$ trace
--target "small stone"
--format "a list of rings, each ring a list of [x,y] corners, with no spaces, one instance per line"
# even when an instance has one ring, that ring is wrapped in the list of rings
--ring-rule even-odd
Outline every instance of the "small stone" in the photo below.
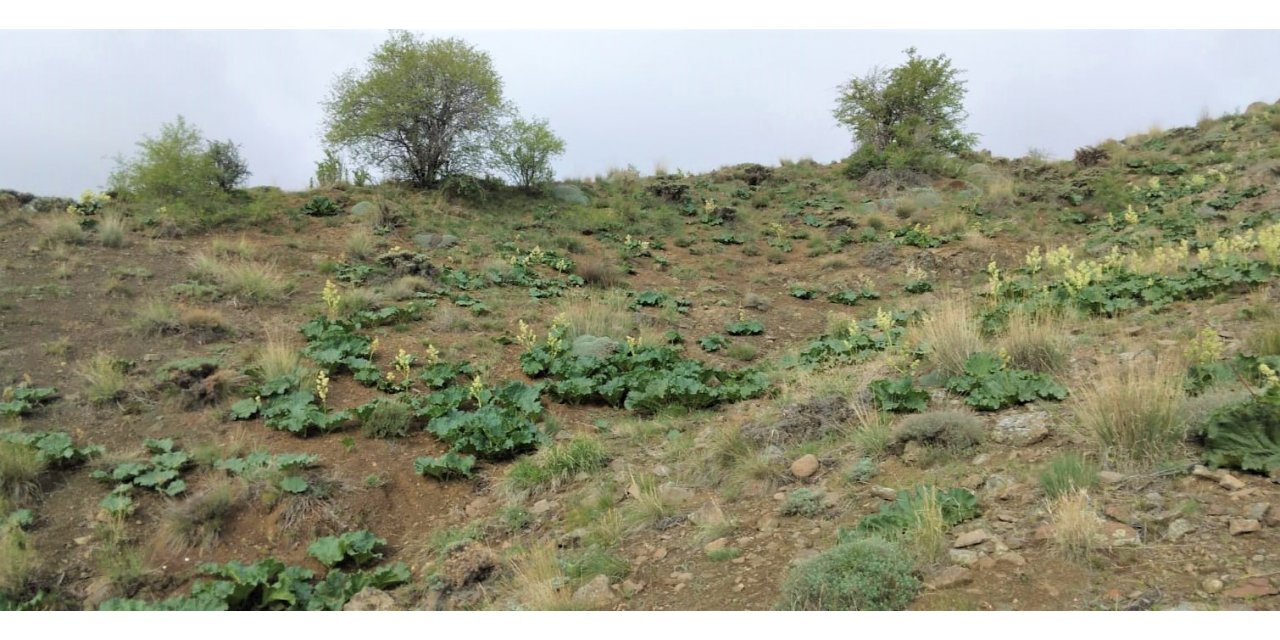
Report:
[[[1263,521],[1266,517],[1271,505],[1267,503],[1256,503],[1248,506],[1245,510],[1245,514],[1248,518],[1260,521]]]
[[[1228,490],[1234,491],[1242,489],[1248,486],[1244,482],[1229,473],[1223,473],[1218,482],[1222,487]]]
[[[681,505],[686,504],[692,500],[695,495],[692,490],[669,483],[665,483],[658,488],[659,497],[666,503],[676,505]]]
[[[643,591],[647,583],[634,581],[627,579],[622,582],[620,586],[620,590],[625,597],[630,597]]]
[[[1117,484],[1123,481],[1126,476],[1120,473],[1112,471],[1103,471],[1098,473],[1099,480],[1105,484]]]
[[[584,607],[596,609],[609,606],[614,601],[615,597],[610,587],[610,582],[608,576],[601,574],[596,576],[576,590],[572,597],[574,603]]]
[[[707,501],[699,509],[690,514],[689,519],[694,525],[710,527],[721,525],[727,522],[727,518],[722,509],[713,501]]]
[[[745,589],[745,585],[742,583],[737,583],[732,589],[735,593],[740,592]]]
[[[652,558],[655,560],[660,560],[666,557],[669,553],[668,549],[664,547],[660,547],[652,553]]]
[[[557,542],[558,547],[563,548],[573,548],[578,546],[589,534],[588,530],[584,528],[577,528],[560,536]]]
[[[953,548],[960,549],[977,545],[987,541],[991,536],[986,530],[980,529],[961,534],[954,542]]]
[[[950,549],[948,553],[949,558],[954,564],[966,567],[971,567],[978,561],[978,552],[964,549]]]
[[[876,486],[871,489],[871,493],[877,497],[889,501],[895,501],[897,497],[897,491],[888,487]]]
[[[980,556],[975,564],[975,568],[980,570],[987,571],[992,569],[996,566],[996,562],[991,556]]]
[[[1119,522],[1104,522],[1101,527],[1103,535],[1111,546],[1130,546],[1137,545],[1140,540],[1137,532],[1134,528]]]
[[[790,469],[793,476],[800,479],[805,479],[811,477],[818,471],[820,464],[817,457],[812,454],[808,454],[796,460],[792,463]]]
[[[475,518],[483,514],[489,505],[489,501],[483,497],[478,497],[466,505],[465,512],[468,517]]]
[[[1256,577],[1243,582],[1241,585],[1226,591],[1224,595],[1229,597],[1242,598],[1262,597],[1273,595],[1280,593],[1280,587],[1272,586],[1266,577]]]
[[[1246,519],[1234,518],[1229,521],[1229,531],[1231,535],[1240,535],[1259,531],[1261,528],[1260,521],[1253,519]]]
[[[944,589],[956,586],[967,584],[972,581],[972,573],[970,569],[959,566],[951,565],[934,574],[925,581],[925,587],[930,590]]]
[[[1021,554],[1014,552],[999,553],[995,557],[995,562],[1002,564],[1007,564],[1016,567],[1023,567],[1027,562]]]
[[[534,515],[542,515],[554,509],[557,505],[557,504],[546,499],[541,499],[536,502],[530,507],[529,512]]]
[[[1165,539],[1171,541],[1177,541],[1187,534],[1195,530],[1197,527],[1184,518],[1178,518],[1169,524],[1165,534]]]
[[[704,545],[704,551],[707,553],[713,553],[727,548],[729,541],[727,538],[721,537]]]
[[[394,600],[390,594],[383,590],[372,587],[366,587],[354,595],[343,607],[343,611],[391,611],[396,608]]]
[[[676,572],[672,574],[672,578],[678,583],[682,583],[689,582],[694,578],[693,574],[689,572]]]
[[[73,539],[73,541],[76,545],[81,546],[88,544],[92,540],[92,536],[81,536]]]
[[[1214,578],[1206,578],[1201,583],[1202,590],[1210,594],[1215,594],[1220,592],[1224,589],[1224,584],[1221,580]]]
[[[771,516],[766,516],[761,518],[757,525],[757,530],[763,533],[770,533],[774,531],[778,528],[777,520]]]
[[[1280,508],[1270,508],[1265,516],[1264,521],[1267,526],[1276,527],[1280,527]]]
[[[666,465],[660,464],[655,466],[652,470],[652,475],[659,477],[666,477],[670,475],[670,469]]]
[[[991,455],[984,453],[976,456],[972,459],[971,464],[975,466],[981,466],[987,464],[991,459]]]
[[[1192,475],[1198,477],[1218,481],[1221,475],[1221,472],[1211,470],[1202,465],[1196,465],[1192,471]]]

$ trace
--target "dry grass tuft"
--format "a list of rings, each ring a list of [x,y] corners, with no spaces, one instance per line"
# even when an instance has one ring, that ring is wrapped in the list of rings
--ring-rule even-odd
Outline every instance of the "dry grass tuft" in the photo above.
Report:
[[[127,225],[122,215],[118,213],[112,212],[104,215],[99,223],[97,228],[99,241],[104,247],[116,248],[124,246],[127,229]]]
[[[87,383],[84,393],[87,399],[96,404],[104,404],[118,400],[124,395],[127,379],[123,366],[112,356],[105,352],[98,352],[91,360],[80,367],[78,373]]]
[[[51,248],[61,245],[79,245],[85,243],[86,235],[79,221],[79,217],[73,214],[62,213],[60,214],[53,214],[37,219],[36,224],[39,230],[39,247],[44,248]]]
[[[1101,543],[1103,522],[1093,506],[1086,490],[1076,490],[1065,493],[1051,502],[1048,508],[1054,543],[1060,552],[1070,557],[1081,559],[1086,558]]]
[[[567,610],[574,609],[571,591],[565,586],[568,581],[562,570],[553,546],[548,544],[536,547],[530,550],[513,565],[514,580],[513,585],[516,598],[523,609],[538,611]]]
[[[620,341],[633,334],[636,328],[635,314],[628,309],[626,297],[620,293],[611,292],[596,298],[583,298],[579,297],[569,300],[560,307],[559,312],[564,314],[570,325],[567,334],[569,340],[585,335],[613,338]]]
[[[1082,431],[1099,446],[1107,460],[1122,467],[1133,468],[1147,468],[1177,456],[1183,448],[1187,429],[1183,418],[1184,394],[1184,367],[1173,358],[1155,360],[1148,358],[1113,363],[1102,366],[1093,377],[1093,385],[1078,394],[1075,413]]]
[[[1050,374],[1062,373],[1067,363],[1067,346],[1063,328],[1054,316],[1046,315],[1033,315],[1018,311],[1010,317],[1007,331],[1000,341],[1001,347],[1009,357],[1011,365],[1017,368]]]
[[[948,376],[958,375],[962,373],[964,364],[971,354],[984,350],[984,344],[977,324],[974,319],[972,310],[965,298],[959,296],[946,298],[940,301],[933,312],[925,317],[919,328],[920,337],[928,344],[931,358],[941,372]]]
[[[195,548],[208,549],[215,545],[235,515],[245,505],[246,491],[243,481],[227,478],[220,478],[203,491],[169,507],[162,516],[157,541],[158,546],[170,552],[175,553]]]
[[[613,261],[597,258],[585,258],[578,261],[576,267],[576,272],[587,285],[604,289],[608,289],[620,286],[625,282],[626,275]]]

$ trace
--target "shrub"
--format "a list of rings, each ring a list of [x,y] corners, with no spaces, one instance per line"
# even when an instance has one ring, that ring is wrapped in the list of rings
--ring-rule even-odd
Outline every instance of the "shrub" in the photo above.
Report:
[[[1266,391],[1241,403],[1227,406],[1214,413],[1207,422],[1205,429],[1205,461],[1214,466],[1226,466],[1266,474],[1280,470],[1280,385],[1272,384]]]
[[[1083,147],[1075,150],[1074,159],[1075,164],[1080,167],[1085,168],[1097,165],[1109,159],[1109,153],[1103,148],[1094,146],[1092,147]]]
[[[880,410],[894,413],[907,412],[920,412],[926,409],[930,397],[929,393],[915,386],[915,382],[912,376],[908,374],[896,379],[882,379],[871,382],[868,387],[873,395],[874,402]]]
[[[1108,460],[1124,465],[1142,468],[1167,460],[1181,448],[1187,432],[1182,418],[1183,394],[1183,371],[1166,361],[1144,362],[1133,361],[1108,365],[1094,375],[1092,386],[1080,394],[1076,415],[1082,430],[1102,448]]]
[[[158,138],[145,137],[138,144],[139,154],[131,159],[117,158],[117,167],[108,180],[110,189],[141,200],[157,201],[167,205],[174,204],[206,214],[226,201],[224,194],[243,180],[249,173],[232,142],[212,142],[204,140],[199,129],[188,124],[181,115],[174,122],[163,124]]]
[[[565,150],[565,143],[551,131],[546,120],[527,120],[517,117],[499,130],[493,141],[494,160],[496,167],[508,175],[517,186],[529,191],[535,191],[553,179],[554,173],[550,163],[552,159],[563,154]]]
[[[936,411],[905,417],[893,432],[893,444],[899,448],[909,442],[916,442],[928,446],[945,448],[954,451],[963,451],[979,445],[983,440],[985,431],[982,422],[973,414],[957,411]]]
[[[1097,466],[1077,453],[1064,453],[1050,460],[1042,470],[1040,474],[1040,485],[1049,498],[1055,499],[1074,491],[1091,489],[1097,484],[1099,471]]]
[[[920,590],[920,582],[913,574],[913,561],[897,544],[877,539],[869,538],[842,543],[797,566],[790,571],[783,585],[779,608],[793,610],[902,610],[909,604]]]
[[[812,517],[820,515],[826,510],[821,492],[806,488],[800,488],[789,492],[780,508],[780,514],[784,516],[799,516]]]
[[[396,438],[408,436],[412,424],[413,416],[412,409],[402,402],[392,399],[381,398],[369,403],[372,407],[368,409],[360,408],[354,411],[361,421],[361,431],[366,437],[375,438]]]

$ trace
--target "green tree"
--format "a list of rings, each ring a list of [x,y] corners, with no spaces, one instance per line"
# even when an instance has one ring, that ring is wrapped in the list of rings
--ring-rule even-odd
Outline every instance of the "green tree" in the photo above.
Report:
[[[458,39],[421,39],[407,32],[397,31],[372,54],[364,71],[350,70],[338,77],[324,106],[326,112],[325,139],[329,145],[349,151],[355,160],[381,169],[388,176],[404,179],[419,187],[434,187],[446,175],[474,173],[485,166],[492,136],[504,107],[501,79],[494,70],[489,55]]]
[[[545,119],[525,120],[516,116],[494,139],[493,151],[494,165],[508,175],[516,185],[527,190],[535,190],[553,179],[554,175],[550,164],[552,159],[563,154],[565,150],[565,143],[551,131]]]
[[[963,103],[966,92],[965,82],[958,78],[961,73],[944,54],[930,59],[919,56],[914,48],[908,48],[908,62],[891,69],[874,68],[863,77],[853,79],[841,86],[834,115],[841,124],[851,130],[858,149],[850,159],[850,171],[861,175],[874,168],[895,168],[928,169],[929,160],[940,154],[956,154],[968,151],[977,140],[976,135],[964,132],[962,126],[967,116]]]
[[[209,141],[204,139],[201,131],[179,115],[174,122],[163,124],[157,137],[145,136],[138,144],[139,152],[131,158],[117,157],[117,167],[108,180],[109,189],[134,198],[186,204],[197,207],[206,205],[242,184],[250,172],[235,143],[230,141]]]
[[[212,165],[212,177],[216,185],[224,191],[232,191],[243,184],[251,174],[246,163],[240,154],[239,146],[228,139],[227,141],[208,141],[206,152]]]

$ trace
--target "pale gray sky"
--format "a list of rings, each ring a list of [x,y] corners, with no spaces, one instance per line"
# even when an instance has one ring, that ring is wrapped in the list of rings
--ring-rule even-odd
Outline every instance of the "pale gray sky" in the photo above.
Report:
[[[838,85],[874,67],[900,64],[905,48],[915,45],[923,55],[949,54],[968,82],[968,129],[980,134],[980,146],[1002,155],[1020,156],[1033,146],[1065,158],[1078,146],[1162,126],[1192,125],[1204,108],[1216,115],[1280,96],[1280,31],[573,31],[420,31],[428,36],[459,36],[491,54],[509,97],[525,115],[545,117],[567,144],[567,153],[555,164],[559,178],[583,177],[630,164],[647,173],[659,162],[673,170],[703,171],[741,162],[777,163],[780,158],[840,159],[851,151],[850,136],[831,116]],[[338,72],[360,65],[387,34],[383,31],[0,31],[0,187],[53,195],[71,195],[103,185],[118,153],[132,154],[137,141],[181,113],[207,137],[238,142],[253,174],[249,183],[304,188],[320,154],[321,102]]]

